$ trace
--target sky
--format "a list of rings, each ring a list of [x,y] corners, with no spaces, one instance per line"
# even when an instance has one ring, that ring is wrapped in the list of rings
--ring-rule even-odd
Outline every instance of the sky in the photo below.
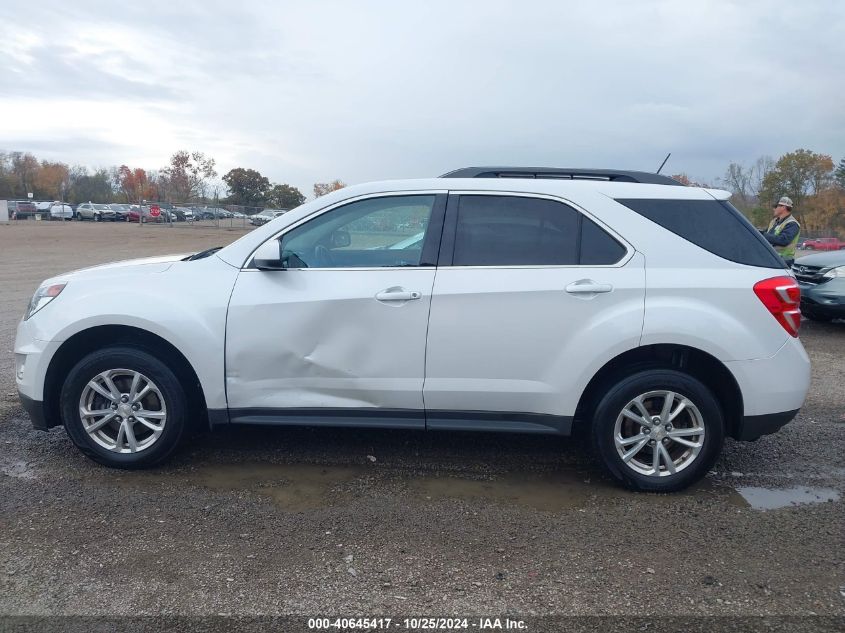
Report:
[[[274,182],[294,184],[310,197],[312,183],[339,178],[348,183],[395,178],[435,176],[465,165],[516,165],[656,170],[668,151],[673,154],[664,171],[713,182],[732,161],[749,164],[762,154],[775,157],[801,147],[845,158],[845,3],[841,0],[776,0],[500,1],[332,2],[319,0],[291,2],[144,1],[129,3],[53,0],[4,0],[0,5],[0,150],[32,151],[39,158],[95,167],[125,164],[157,170],[176,149],[198,150],[215,158],[221,175],[233,167],[255,168]]]

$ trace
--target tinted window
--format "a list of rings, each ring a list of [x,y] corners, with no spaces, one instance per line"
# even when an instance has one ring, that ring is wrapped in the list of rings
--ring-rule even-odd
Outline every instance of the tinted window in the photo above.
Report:
[[[579,213],[563,204],[549,200],[514,196],[482,196],[464,195],[460,197],[457,218],[453,264],[459,266],[564,265],[577,263],[577,254],[579,227]]]
[[[582,217],[580,259],[579,264],[584,265],[611,265],[620,261],[626,252],[624,246],[587,217]]]
[[[694,244],[720,257],[738,263],[754,266],[784,268],[785,263],[768,243],[741,213],[727,202],[714,200],[627,199],[616,199],[622,204]]]
[[[331,210],[285,234],[282,238],[282,255],[290,268],[404,267],[420,265],[423,238],[430,219],[435,200],[435,195],[377,197],[351,203]]]

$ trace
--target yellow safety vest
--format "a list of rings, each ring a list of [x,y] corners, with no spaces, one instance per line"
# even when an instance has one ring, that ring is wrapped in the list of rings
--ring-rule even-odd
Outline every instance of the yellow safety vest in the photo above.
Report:
[[[799,231],[791,242],[784,246],[774,246],[777,252],[785,259],[794,259],[797,243],[799,242],[800,232],[800,225],[796,219],[790,214],[782,223],[776,225],[777,220],[773,219],[769,225],[767,232],[771,232],[774,226],[774,234],[779,235],[785,226],[790,223],[796,223],[799,227]]]

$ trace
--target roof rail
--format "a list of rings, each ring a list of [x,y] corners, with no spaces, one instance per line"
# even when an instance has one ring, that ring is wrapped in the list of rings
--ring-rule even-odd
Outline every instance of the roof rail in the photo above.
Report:
[[[648,172],[606,169],[564,168],[529,167],[468,167],[455,170],[442,175],[441,178],[521,178],[591,180],[684,186],[679,182],[668,176]]]

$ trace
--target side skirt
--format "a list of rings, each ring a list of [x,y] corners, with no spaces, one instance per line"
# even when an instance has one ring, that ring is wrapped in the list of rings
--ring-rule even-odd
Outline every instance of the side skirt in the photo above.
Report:
[[[336,408],[237,408],[235,409],[209,411],[209,419],[212,429],[226,424],[249,425],[345,427],[358,428],[382,428],[456,431],[508,432],[542,434],[571,435],[573,417],[531,413],[474,411],[460,411],[365,408],[358,409]]]

